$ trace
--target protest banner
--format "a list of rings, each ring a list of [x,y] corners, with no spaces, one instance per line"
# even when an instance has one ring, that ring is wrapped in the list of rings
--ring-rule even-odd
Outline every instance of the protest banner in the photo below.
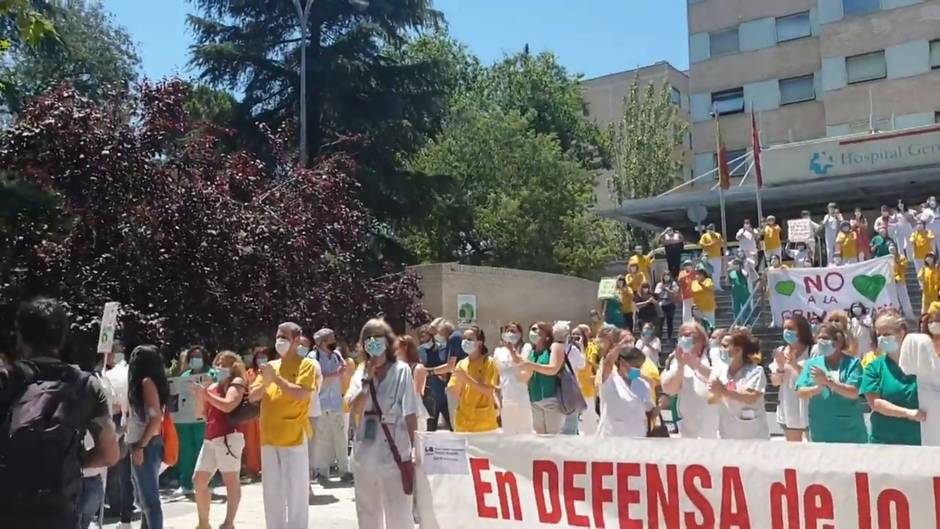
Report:
[[[803,268],[768,270],[767,274],[773,325],[779,326],[792,315],[800,314],[810,319],[815,315],[821,322],[829,312],[835,310],[847,310],[854,302],[860,302],[872,312],[890,308],[900,309],[895,278],[893,257],[887,256],[860,263],[828,268]]]
[[[489,434],[462,436],[438,432],[421,432],[418,441],[417,500],[422,529],[478,529],[570,527],[657,529],[769,529],[832,528],[885,529],[936,528],[940,510],[940,464],[938,448],[876,445],[797,444],[760,441],[602,438],[569,436],[548,437]]]
[[[597,299],[600,300],[616,300],[620,298],[616,288],[616,278],[602,278],[598,284]]]
[[[168,379],[169,385],[169,396],[167,407],[171,414],[174,423],[184,423],[201,422],[205,419],[197,418],[196,407],[198,403],[196,398],[193,393],[191,388],[192,384],[206,385],[212,382],[210,374],[195,374],[186,376],[174,377]]]
[[[457,294],[457,322],[458,326],[467,327],[477,324],[477,317],[478,313],[477,308],[477,297],[473,294]]]
[[[97,351],[100,354],[107,354],[111,352],[114,343],[117,321],[118,311],[120,307],[120,303],[116,302],[107,302],[104,307],[100,327]]]
[[[811,242],[815,236],[812,228],[812,223],[810,219],[793,219],[787,221],[787,240],[790,242]]]

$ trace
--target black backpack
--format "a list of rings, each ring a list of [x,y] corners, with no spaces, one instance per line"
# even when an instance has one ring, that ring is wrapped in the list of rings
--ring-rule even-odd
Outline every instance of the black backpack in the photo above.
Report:
[[[8,513],[15,519],[59,518],[68,519],[77,514],[82,485],[82,444],[87,411],[83,409],[90,375],[62,362],[47,360],[17,362],[8,369],[8,377],[0,382],[0,400],[0,502],[0,513]]]

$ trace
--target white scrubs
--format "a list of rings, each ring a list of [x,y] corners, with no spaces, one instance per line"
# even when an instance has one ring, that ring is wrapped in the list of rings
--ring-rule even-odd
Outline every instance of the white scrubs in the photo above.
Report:
[[[653,408],[649,384],[640,377],[629,382],[617,372],[612,372],[601,386],[600,396],[601,400],[601,414],[599,426],[597,432],[597,437],[647,437],[647,412]]]
[[[514,363],[509,349],[505,347],[499,347],[494,351],[493,359],[498,370],[500,387],[501,402],[500,411],[502,432],[511,435],[533,433],[532,410],[528,390],[528,384],[519,379],[520,367]],[[520,353],[523,358],[527,358],[531,351],[531,344],[525,344]]]
[[[679,394],[678,412],[681,418],[678,425],[680,436],[687,439],[701,438],[718,439],[719,415],[717,406],[708,403],[708,383],[718,375],[719,368],[713,363],[711,377],[707,380],[689,366],[684,366],[683,380]],[[674,376],[678,369],[678,362],[673,358],[667,370],[667,376]],[[710,364],[706,354],[702,359],[703,363]]]
[[[808,430],[808,400],[802,399],[797,395],[795,385],[799,374],[794,375],[788,370],[784,370],[782,375],[783,379],[778,394],[779,403],[776,414],[776,422],[784,428],[794,430]],[[809,355],[805,352],[796,360],[801,369]],[[782,368],[774,359],[768,367],[772,372]]]

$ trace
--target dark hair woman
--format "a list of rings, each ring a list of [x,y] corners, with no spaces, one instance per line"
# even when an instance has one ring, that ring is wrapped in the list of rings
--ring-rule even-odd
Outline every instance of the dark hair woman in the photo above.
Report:
[[[776,349],[773,354],[774,358],[769,367],[771,374],[771,382],[779,387],[779,404],[777,408],[776,419],[783,429],[787,442],[802,442],[808,427],[808,403],[797,395],[795,385],[809,356],[815,342],[809,321],[803,315],[794,315],[784,321],[783,332],[784,345]]]
[[[163,456],[163,442],[160,433],[164,409],[169,397],[169,385],[165,374],[163,358],[157,348],[151,345],[143,345],[135,348],[132,352],[129,364],[128,396],[131,410],[129,415],[125,440],[131,451],[132,469],[132,479],[136,496],[143,515],[143,527],[150,529],[163,529],[163,520],[158,479],[160,466]]]
[[[498,428],[498,412],[496,404],[496,393],[499,383],[499,376],[496,364],[489,355],[485,342],[485,334],[478,326],[471,326],[465,330],[461,346],[467,357],[458,362],[447,388],[453,398],[458,400],[455,419],[455,432],[482,432],[493,431]]]
[[[747,329],[739,329],[730,333],[728,352],[729,363],[726,371],[722,371],[710,384],[711,401],[721,401],[718,411],[719,415],[719,434],[722,439],[770,439],[769,428],[765,419],[764,406],[764,394],[767,384],[766,376],[760,362],[760,343]]]

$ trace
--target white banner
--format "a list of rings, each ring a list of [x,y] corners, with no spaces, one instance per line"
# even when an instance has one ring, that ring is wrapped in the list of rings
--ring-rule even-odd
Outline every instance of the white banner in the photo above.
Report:
[[[97,352],[101,354],[110,354],[114,344],[118,313],[120,306],[120,302],[107,302],[104,307],[100,327],[98,347]]]
[[[940,448],[877,445],[811,444],[759,441],[605,438],[569,436],[547,437],[491,434],[462,437],[447,433],[419,433],[417,496],[422,529],[519,529],[557,527],[664,529],[773,529],[830,528],[885,529],[936,528],[940,513],[940,456]]]
[[[790,242],[809,242],[813,240],[814,234],[812,227],[812,221],[809,219],[802,219],[787,220],[787,240]]]
[[[814,314],[821,322],[827,313],[834,310],[848,310],[853,303],[860,302],[871,312],[893,307],[900,310],[894,274],[893,257],[887,256],[855,264],[825,268],[804,268],[769,270],[767,274],[773,325],[778,326],[791,315],[801,314],[809,319]]]

